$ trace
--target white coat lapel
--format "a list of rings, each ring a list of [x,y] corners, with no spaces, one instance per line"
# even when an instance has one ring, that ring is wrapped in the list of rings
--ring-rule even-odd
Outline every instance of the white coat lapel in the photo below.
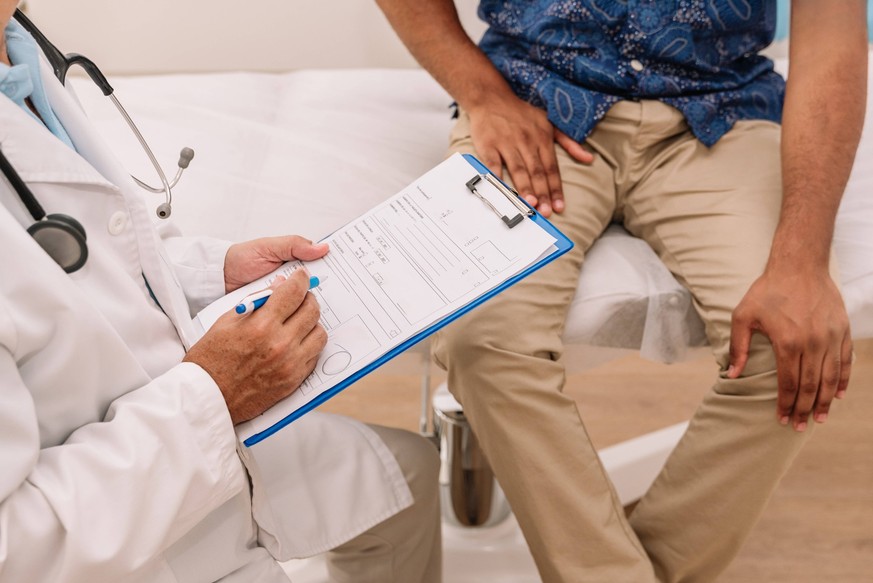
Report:
[[[112,154],[111,149],[95,131],[77,101],[69,90],[58,82],[46,61],[41,61],[41,74],[49,103],[69,135],[81,157],[109,182],[123,188],[134,185],[131,178]]]
[[[30,116],[10,100],[2,99],[0,103],[0,140],[5,155],[22,179],[28,182],[48,182],[94,184],[117,191],[118,189],[81,156],[53,136],[48,129]]]
[[[59,83],[47,63],[41,61],[41,73],[49,102],[80,155],[107,180],[119,187],[126,201],[137,236],[143,273],[153,294],[176,328],[186,349],[197,335],[193,328],[187,303],[165,250],[154,231],[151,215],[139,192],[139,188],[114,155],[108,145],[96,132],[72,93]]]
[[[10,100],[2,98],[0,102],[0,147],[15,172],[28,184],[70,184],[96,186],[112,194],[119,195],[119,189],[108,181],[78,154],[51,134],[49,130]],[[6,185],[6,181],[0,180],[0,200],[22,227],[27,228],[34,222],[34,218],[18,195]],[[43,207],[46,213],[60,212],[57,207]],[[43,205],[47,201],[36,199]]]

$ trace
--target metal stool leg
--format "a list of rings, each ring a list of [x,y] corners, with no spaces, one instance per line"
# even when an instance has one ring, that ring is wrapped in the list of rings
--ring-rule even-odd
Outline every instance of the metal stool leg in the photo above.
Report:
[[[468,527],[481,527],[497,525],[510,515],[509,505],[477,440],[458,403],[449,393],[444,382],[438,389],[433,399],[433,417],[434,431],[438,440],[441,460],[440,481],[441,502],[444,519],[450,524]]]

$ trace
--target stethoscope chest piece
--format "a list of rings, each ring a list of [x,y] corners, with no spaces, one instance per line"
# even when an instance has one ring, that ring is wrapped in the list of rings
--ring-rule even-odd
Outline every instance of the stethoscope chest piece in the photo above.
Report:
[[[88,255],[85,230],[79,222],[69,216],[61,214],[50,214],[30,226],[27,231],[46,253],[67,273],[73,273],[82,267],[86,262]]]

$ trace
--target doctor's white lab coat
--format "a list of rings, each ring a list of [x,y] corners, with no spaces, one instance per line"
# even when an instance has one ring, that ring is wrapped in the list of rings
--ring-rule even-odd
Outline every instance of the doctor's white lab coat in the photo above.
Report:
[[[228,245],[214,240],[181,238],[166,224],[158,235],[151,216],[163,198],[138,189],[92,130],[73,97],[43,65],[42,75],[49,99],[79,152],[72,151],[9,100],[0,97],[0,144],[4,153],[48,213],[67,213],[85,226],[90,254],[85,268],[67,276],[24,230],[34,221],[8,183],[0,178],[0,492],[0,582],[235,581],[287,581],[275,560],[312,555],[340,544],[411,504],[411,495],[394,458],[375,434],[358,422],[313,412],[250,450],[239,446],[220,392],[208,374],[194,364],[179,362],[195,336],[189,315],[223,292],[223,259]]]

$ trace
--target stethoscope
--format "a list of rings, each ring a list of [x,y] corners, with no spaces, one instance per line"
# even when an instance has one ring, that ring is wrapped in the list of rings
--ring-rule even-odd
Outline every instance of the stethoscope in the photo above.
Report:
[[[114,90],[97,66],[89,59],[79,54],[71,53],[64,56],[20,10],[16,10],[14,17],[33,37],[51,65],[58,80],[64,85],[68,69],[75,64],[83,68],[90,78],[113,103],[137,138],[159,177],[163,188],[155,188],[133,176],[133,180],[141,187],[151,192],[165,194],[165,201],[156,208],[158,218],[165,219],[171,215],[172,192],[194,155],[194,151],[187,147],[182,149],[176,174],[172,181],[168,181],[162,169],[142,135],[114,94]],[[68,273],[75,272],[85,264],[88,254],[85,230],[79,222],[68,215],[58,214],[47,215],[29,188],[20,177],[0,149],[0,168],[36,222],[27,231],[45,251]]]

